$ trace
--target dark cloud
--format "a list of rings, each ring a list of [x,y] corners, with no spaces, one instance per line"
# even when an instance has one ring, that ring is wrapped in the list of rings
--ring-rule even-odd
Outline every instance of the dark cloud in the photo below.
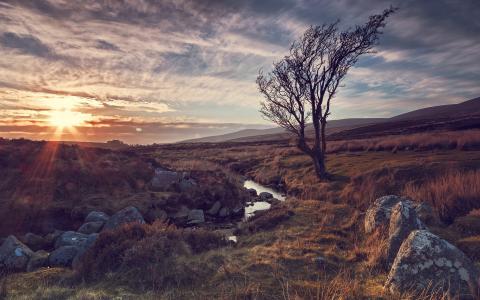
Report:
[[[121,51],[121,49],[117,46],[111,43],[104,40],[100,40],[100,39],[96,41],[96,43],[95,47],[98,49],[113,51]]]
[[[45,58],[51,58],[55,55],[53,51],[45,44],[37,38],[31,35],[21,35],[11,32],[5,32],[0,35],[0,43],[3,47],[15,49],[25,54],[27,54]]]

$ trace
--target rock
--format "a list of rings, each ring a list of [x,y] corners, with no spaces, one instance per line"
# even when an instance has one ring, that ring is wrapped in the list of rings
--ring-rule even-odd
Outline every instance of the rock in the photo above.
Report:
[[[194,209],[190,211],[188,215],[188,224],[197,224],[204,223],[205,221],[204,214],[203,210],[199,209]]]
[[[419,218],[424,224],[431,225],[438,224],[439,222],[439,218],[432,206],[430,204],[423,202],[418,203],[418,202],[414,204],[414,206],[415,210]]]
[[[43,267],[47,267],[48,263],[49,253],[44,250],[40,250],[33,253],[27,265],[27,272],[31,272]]]
[[[259,194],[259,198],[263,201],[267,201],[265,200],[269,199],[273,198],[273,195],[271,193],[267,192],[262,192]]]
[[[102,230],[111,230],[119,227],[125,224],[135,222],[142,224],[145,224],[145,221],[143,217],[138,210],[138,209],[132,206],[130,206],[123,209],[111,216],[104,226]]]
[[[102,221],[98,221],[94,222],[88,222],[83,224],[78,230],[79,233],[88,234],[96,233],[100,232],[100,231],[104,225],[104,222]]]
[[[402,200],[402,198],[398,196],[392,195],[387,195],[389,196],[384,196],[377,199],[374,202],[368,209],[366,212],[364,225],[366,233],[370,233],[374,231],[378,227],[382,225],[388,225],[390,218],[391,211],[392,207]]]
[[[192,179],[182,179],[178,184],[178,188],[181,193],[189,191],[193,189],[197,186],[197,183]]]
[[[402,243],[408,236],[412,231],[417,230],[424,229],[424,226],[418,217],[414,208],[414,204],[410,201],[406,200],[407,201],[400,201],[392,208],[391,213],[389,228],[389,237],[387,251],[387,262],[389,267],[395,258],[400,247]]]
[[[97,211],[91,211],[86,217],[84,221],[84,223],[95,222],[102,222],[106,223],[109,219],[109,216],[103,212]]]
[[[158,220],[159,221],[165,221],[169,218],[168,217],[167,213],[163,210],[154,208],[149,210],[148,211],[145,216],[146,221],[150,223],[152,223]]]
[[[417,230],[410,233],[408,237],[402,244],[394,261],[386,282],[385,288],[391,292],[400,294],[408,292],[420,293],[426,289],[433,289],[439,292],[447,292],[452,296],[458,296],[462,299],[474,298],[479,295],[471,295],[478,290],[478,282],[480,274],[470,259],[466,255],[453,245],[426,230]]]
[[[34,252],[29,248],[21,242],[14,236],[10,234],[5,240],[0,247],[0,269],[11,271],[25,271],[30,258]]]
[[[37,251],[43,249],[47,247],[48,241],[44,238],[41,236],[31,233],[26,233],[21,239],[21,241],[31,249],[34,251]]]
[[[89,235],[77,232],[71,231],[67,231],[63,233],[56,239],[55,244],[55,249],[65,246],[73,246],[82,247],[89,237]]]
[[[190,210],[185,205],[181,205],[179,210],[172,216],[175,219],[186,219],[188,217]]]
[[[60,235],[64,233],[64,231],[58,230],[54,230],[54,232],[52,232],[46,235],[45,238],[46,242],[48,246],[47,248],[53,248],[56,240]]]
[[[207,212],[207,214],[212,215],[212,216],[217,215],[217,214],[219,211],[221,207],[221,205],[220,201],[216,201],[212,206]]]
[[[80,247],[76,246],[62,246],[52,252],[49,256],[48,261],[50,266],[55,267],[69,267],[71,266],[74,259],[80,251]]]
[[[219,214],[220,217],[224,218],[230,215],[229,209],[226,207],[224,207],[220,209]]]
[[[164,170],[157,169],[153,178],[152,177],[151,185],[152,189],[157,190],[164,190],[169,188],[174,184],[179,182],[183,175],[176,172]]]
[[[255,189],[251,188],[247,189],[247,190],[250,196],[255,197],[257,196],[257,191]]]
[[[99,234],[97,233],[93,233],[95,234],[90,234],[88,238],[84,244],[83,243],[82,247],[79,247],[79,250],[76,255],[72,262],[72,267],[77,268],[79,265],[84,255],[87,251],[89,249],[94,245]]]
[[[232,214],[236,216],[241,215],[243,216],[245,213],[245,209],[243,205],[241,204],[237,204],[232,210]]]

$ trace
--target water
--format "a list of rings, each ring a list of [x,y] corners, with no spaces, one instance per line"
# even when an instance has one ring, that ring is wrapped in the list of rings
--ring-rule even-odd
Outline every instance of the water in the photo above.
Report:
[[[252,188],[256,190],[258,195],[262,192],[267,192],[272,194],[274,198],[284,201],[286,196],[273,189],[262,185],[251,180],[246,180],[244,183],[244,187],[248,189]],[[249,206],[245,207],[245,220],[253,216],[257,211],[268,210],[272,205],[268,203],[263,201],[258,201]]]

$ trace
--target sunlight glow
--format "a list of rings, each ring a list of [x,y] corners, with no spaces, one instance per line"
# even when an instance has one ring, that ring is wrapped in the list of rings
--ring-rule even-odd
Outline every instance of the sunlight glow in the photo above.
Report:
[[[58,110],[56,111],[51,111],[49,114],[49,122],[52,126],[59,127],[72,127],[86,125],[87,121],[91,120],[91,115],[79,112],[68,110]]]

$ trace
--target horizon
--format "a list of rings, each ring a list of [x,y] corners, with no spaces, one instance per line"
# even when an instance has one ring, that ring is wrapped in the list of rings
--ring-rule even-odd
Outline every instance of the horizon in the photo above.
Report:
[[[230,133],[245,129],[263,129],[277,127],[262,119],[258,109],[262,98],[254,82],[259,69],[270,70],[272,63],[287,53],[289,45],[310,25],[329,23],[339,18],[343,27],[364,23],[369,15],[380,12],[391,4],[400,8],[389,20],[374,54],[363,57],[350,71],[335,101],[331,120],[364,117],[372,118],[389,117],[422,108],[463,102],[480,96],[480,35],[480,23],[475,17],[480,7],[473,1],[465,1],[458,5],[446,1],[430,2],[369,0],[360,4],[353,1],[336,2],[291,0],[262,2],[188,1],[136,2],[97,2],[67,3],[55,0],[34,2],[9,0],[0,2],[0,137],[85,142],[104,142],[117,139],[129,144],[170,143],[189,139]]]

